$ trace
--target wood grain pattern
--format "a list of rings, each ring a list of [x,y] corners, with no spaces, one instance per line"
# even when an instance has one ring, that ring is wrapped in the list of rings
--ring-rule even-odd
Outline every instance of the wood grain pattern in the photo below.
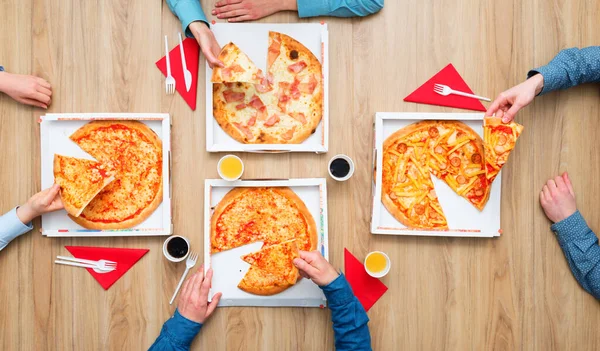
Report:
[[[342,268],[344,246],[362,259],[369,250],[382,249],[391,256],[393,268],[383,281],[390,289],[369,313],[373,350],[600,350],[600,309],[596,300],[577,285],[538,202],[538,193],[545,181],[559,172],[569,170],[581,210],[593,229],[600,230],[599,201],[600,147],[596,140],[600,116],[600,96],[597,84],[543,96],[519,113],[518,119],[526,128],[503,174],[502,238],[478,239],[374,236],[369,234],[373,115],[377,111],[449,112],[453,109],[401,102],[403,97],[451,61],[476,93],[492,97],[523,80],[529,69],[547,63],[561,48],[599,45],[600,2],[590,0],[456,1],[387,1],[383,12],[365,19],[326,19],[330,29],[330,86],[331,146],[328,155],[240,155],[247,164],[245,177],[325,177],[328,158],[337,153],[347,153],[358,165],[354,177],[346,183],[329,182],[330,257],[333,264]],[[203,84],[199,84],[199,109],[192,113],[180,97],[163,95],[164,80],[153,63],[163,55],[162,34],[169,34],[173,46],[180,24],[163,2],[138,0],[92,1],[9,0],[0,2],[0,63],[12,72],[42,76],[53,84],[53,101],[49,112],[169,112],[173,119],[173,209],[175,233],[191,237],[193,248],[202,249],[203,179],[217,177],[216,163],[220,155],[205,153]],[[0,350],[147,350],[174,309],[167,302],[185,266],[168,263],[161,254],[162,238],[95,238],[51,239],[40,236],[38,220],[34,231],[15,240],[0,253],[0,298],[4,306],[0,315]],[[193,350],[329,350],[334,348],[329,311],[306,309],[222,308],[217,311],[193,343]],[[6,212],[40,189],[39,126],[36,122],[43,111],[19,105],[0,94],[0,212]],[[107,292],[84,271],[51,264],[56,255],[66,253],[64,245],[89,245],[150,248],[150,252]],[[261,22],[313,22],[319,19],[298,19],[294,13],[280,13]],[[214,1],[201,1],[208,14]],[[204,70],[200,68],[200,82],[204,81]]]

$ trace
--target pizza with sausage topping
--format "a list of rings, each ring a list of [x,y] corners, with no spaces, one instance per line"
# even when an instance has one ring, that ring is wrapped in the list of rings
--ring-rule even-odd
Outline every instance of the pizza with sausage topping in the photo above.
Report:
[[[514,148],[517,140],[525,127],[513,121],[506,124],[502,122],[501,118],[495,117],[484,117],[484,140],[485,150],[486,172],[486,176],[490,183],[495,179],[500,170],[507,161],[510,154]]]
[[[483,209],[490,195],[490,183],[485,175],[484,151],[483,142],[480,136],[464,123],[456,121],[443,121],[427,120],[410,125],[397,131],[386,139],[383,146],[382,181],[382,201],[387,210],[399,221],[407,227],[425,229],[447,229],[447,221],[436,194],[431,177],[431,174],[444,181],[460,196],[464,198],[479,210]]]
[[[239,142],[254,144],[298,144],[307,139],[316,129],[323,115],[323,83],[321,63],[310,50],[294,39],[284,34],[269,31],[269,41],[266,76],[259,69],[254,73],[255,79],[225,80],[216,78],[213,72],[213,88],[213,115],[224,131]]]

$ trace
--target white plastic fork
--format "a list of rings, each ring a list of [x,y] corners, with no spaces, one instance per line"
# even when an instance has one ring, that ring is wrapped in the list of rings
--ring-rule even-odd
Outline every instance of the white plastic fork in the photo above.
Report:
[[[166,56],[167,76],[165,81],[166,87],[166,94],[170,95],[175,93],[176,80],[172,77],[171,73],[171,69],[169,53],[167,36],[165,34],[165,48]]]
[[[445,85],[439,84],[435,84],[434,87],[434,92],[435,92],[441,95],[446,96],[451,94],[463,96],[471,98],[473,98],[486,101],[492,101],[488,98],[484,97],[459,91],[451,89],[450,87]]]
[[[196,263],[198,258],[198,254],[191,251],[186,261],[186,268],[173,295],[170,301],[170,305],[172,304],[176,297],[188,273],[191,268],[195,266]]]
[[[75,262],[94,265],[95,266],[99,269],[101,270],[105,270],[116,269],[117,267],[117,263],[113,261],[105,260],[98,260],[98,261],[82,259],[73,257],[61,256],[57,256],[57,259],[62,260]]]
[[[97,265],[84,263],[75,262],[69,261],[55,260],[55,263],[58,264],[73,266],[93,269],[95,272],[100,273],[107,273],[116,270],[115,268],[100,269]]]

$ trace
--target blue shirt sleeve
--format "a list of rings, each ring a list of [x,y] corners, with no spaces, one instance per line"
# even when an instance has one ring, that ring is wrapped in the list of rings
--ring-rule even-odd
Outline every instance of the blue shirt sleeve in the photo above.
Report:
[[[189,29],[189,25],[193,22],[197,21],[201,21],[208,25],[209,25],[208,21],[202,8],[200,4],[199,0],[167,0],[167,4],[172,13],[176,15],[181,22],[183,31],[187,37],[193,38],[193,35]]]
[[[557,236],[560,245],[566,257],[571,270],[574,276],[584,289],[598,299],[600,299],[600,247],[598,244],[598,239],[594,233],[588,226],[579,211],[577,211],[567,218],[552,225],[551,229]]]
[[[31,223],[23,224],[17,215],[16,210],[18,208],[15,208],[0,217],[0,251],[6,247],[8,243],[18,236],[23,234],[32,230],[33,228]]]
[[[367,16],[375,13],[381,10],[384,5],[384,0],[297,0],[298,13],[300,18],[308,17],[323,16],[344,17]]]
[[[528,78],[539,73],[544,77],[544,86],[540,95],[559,89],[566,89],[581,84],[593,82],[600,82],[600,46],[593,46],[582,49],[573,48],[562,50],[551,62],[544,66],[532,70],[528,72]]]
[[[328,306],[331,310],[335,341],[335,347],[337,351],[344,351],[348,350],[361,351],[371,350],[371,339],[368,324],[369,319],[362,305],[354,295],[344,275],[340,274],[340,276],[326,286],[321,287],[328,301]]]
[[[190,320],[184,317],[176,310],[173,316],[164,323],[160,334],[149,350],[156,351],[186,351],[190,349],[191,343],[203,325]]]

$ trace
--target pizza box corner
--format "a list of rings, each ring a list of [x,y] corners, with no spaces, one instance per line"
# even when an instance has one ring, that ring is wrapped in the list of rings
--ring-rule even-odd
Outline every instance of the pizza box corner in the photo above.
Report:
[[[372,190],[372,202],[371,233],[376,234],[457,237],[495,237],[500,236],[501,184],[501,171],[493,182],[490,197],[482,212],[477,209],[464,199],[456,194],[448,185],[435,177],[432,178],[437,195],[447,219],[449,230],[423,230],[407,228],[390,214],[381,201],[381,191],[382,148],[385,139],[398,130],[414,123],[424,120],[456,120],[465,123],[481,136],[483,135],[483,129],[482,122],[484,113],[427,113],[407,112],[403,113],[387,112],[377,112],[375,116],[375,131],[373,167],[375,174]]]
[[[231,190],[238,187],[288,187],[296,193],[303,201],[315,220],[317,227],[318,244],[317,248],[327,260],[328,254],[327,188],[325,178],[306,178],[304,179],[268,180],[241,180],[233,182],[214,179],[205,179],[204,218],[204,265],[205,269],[212,267],[215,272],[209,297],[218,292],[224,293],[218,306],[248,306],[281,307],[285,306],[296,307],[322,307],[326,305],[326,299],[320,288],[308,279],[300,279],[295,285],[280,293],[268,296],[260,296],[247,293],[236,287],[241,280],[250,266],[239,257],[260,250],[262,243],[256,242],[230,250],[211,255],[210,248],[211,217],[214,209],[224,196]]]
[[[327,24],[316,23],[272,24],[248,23],[240,24],[217,23],[211,27],[219,44],[223,46],[229,42],[233,42],[244,51],[257,66],[265,71],[268,47],[268,31],[275,31],[289,35],[299,41],[312,51],[322,64],[324,97],[323,106],[323,117],[316,130],[310,137],[300,144],[245,144],[237,141],[224,132],[213,116],[213,93],[212,83],[209,78],[206,79],[206,150],[210,152],[251,152],[258,153],[281,152],[307,152],[324,153],[328,151],[329,145],[329,102],[328,94],[329,74],[328,33]],[[212,76],[212,69],[206,64],[206,77]]]
[[[41,171],[41,181],[42,189],[48,188],[54,183],[53,164],[54,154],[90,159],[94,159],[69,139],[70,135],[78,129],[91,121],[98,120],[138,120],[150,127],[158,135],[162,142],[163,152],[162,172],[163,176],[163,201],[158,207],[145,221],[130,229],[108,230],[93,230],[83,228],[69,218],[65,210],[44,214],[41,219],[42,234],[51,237],[91,237],[114,236],[143,236],[170,235],[172,231],[170,161],[171,163],[170,115],[165,113],[53,113],[44,115],[40,119]]]

